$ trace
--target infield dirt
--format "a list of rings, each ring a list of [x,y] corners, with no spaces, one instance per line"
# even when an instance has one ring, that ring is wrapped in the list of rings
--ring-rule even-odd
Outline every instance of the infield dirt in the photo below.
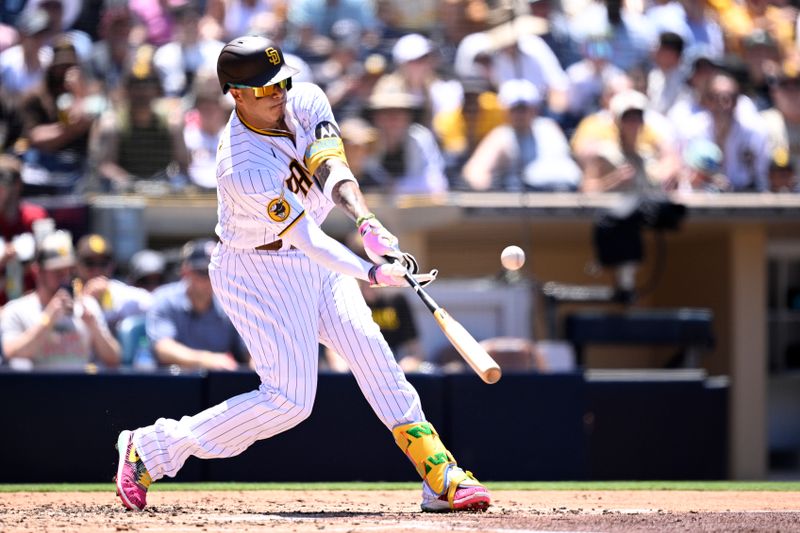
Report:
[[[486,513],[430,515],[419,512],[417,491],[280,491],[156,492],[149,494],[149,507],[143,512],[126,511],[113,493],[0,493],[0,532],[90,531],[237,532],[243,531],[344,532],[438,533],[444,531],[474,531],[497,532],[528,531],[619,532],[649,531],[668,532],[687,531],[718,532],[800,532],[800,492],[664,491],[493,491],[495,503]]]

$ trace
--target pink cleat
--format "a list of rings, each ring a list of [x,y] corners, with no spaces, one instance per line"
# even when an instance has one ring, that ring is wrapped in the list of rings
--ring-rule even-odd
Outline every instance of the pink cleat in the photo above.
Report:
[[[133,432],[125,430],[120,433],[116,446],[119,454],[118,470],[115,478],[117,494],[128,509],[142,511],[146,505],[146,494],[152,480],[150,475],[138,454],[133,443]]]
[[[420,506],[424,512],[476,511],[486,511],[491,503],[491,497],[488,490],[476,479],[472,475],[469,471],[465,472],[454,465],[449,473],[448,479],[461,479],[442,495],[436,495],[429,487],[427,483],[423,481],[423,500]]]

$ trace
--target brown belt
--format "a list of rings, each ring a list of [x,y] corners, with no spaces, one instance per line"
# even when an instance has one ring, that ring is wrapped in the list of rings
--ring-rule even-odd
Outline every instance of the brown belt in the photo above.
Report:
[[[264,244],[256,247],[255,250],[262,251],[276,251],[280,250],[283,244],[281,239],[276,240],[270,243]]]
[[[283,243],[281,239],[256,247],[255,250],[260,251],[279,251],[282,247]],[[291,244],[289,250],[294,250],[297,248]]]

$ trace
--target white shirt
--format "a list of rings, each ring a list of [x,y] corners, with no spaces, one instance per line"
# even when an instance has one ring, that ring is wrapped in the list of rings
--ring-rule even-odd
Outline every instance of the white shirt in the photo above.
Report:
[[[752,123],[745,124],[734,118],[734,123],[722,147],[723,157],[723,173],[728,179],[734,191],[751,190],[763,191],[768,189],[768,174],[769,162],[768,137],[764,129]],[[699,138],[714,141],[714,125],[710,113],[705,112],[694,115],[686,128],[687,137],[689,141]]]
[[[305,152],[309,145],[316,140],[319,132],[324,137],[331,128],[339,129],[326,96],[318,86],[308,83],[297,83],[287,94],[285,119],[288,127],[295,137],[294,141],[288,136],[260,132],[244,124],[235,109],[222,133],[217,153],[218,223],[215,230],[221,241],[233,248],[250,249],[278,240],[302,216],[308,216],[319,225],[335,205],[325,196],[316,179],[305,166]]]
[[[43,78],[45,69],[49,64],[52,59],[53,53],[51,47],[45,46],[40,48],[38,55],[41,66],[40,70],[32,71],[28,70],[25,64],[21,45],[15,45],[0,53],[0,85],[7,94],[21,94],[30,90],[34,89]]]
[[[566,91],[569,86],[569,80],[555,55],[543,39],[537,36],[527,36],[520,39],[518,44],[519,52],[515,58],[506,53],[494,54],[492,78],[498,87],[505,81],[512,79],[526,79],[532,82],[544,96],[551,90]]]

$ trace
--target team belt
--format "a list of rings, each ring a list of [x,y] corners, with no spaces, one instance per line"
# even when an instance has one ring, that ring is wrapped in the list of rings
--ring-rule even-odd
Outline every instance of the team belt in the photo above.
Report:
[[[256,247],[255,250],[260,251],[278,251],[282,248],[283,244],[282,240],[278,238],[278,240]],[[291,244],[289,250],[294,250],[297,248]]]
[[[276,240],[270,243],[264,244],[256,247],[255,250],[260,251],[277,251],[281,249],[283,244],[281,239]]]

